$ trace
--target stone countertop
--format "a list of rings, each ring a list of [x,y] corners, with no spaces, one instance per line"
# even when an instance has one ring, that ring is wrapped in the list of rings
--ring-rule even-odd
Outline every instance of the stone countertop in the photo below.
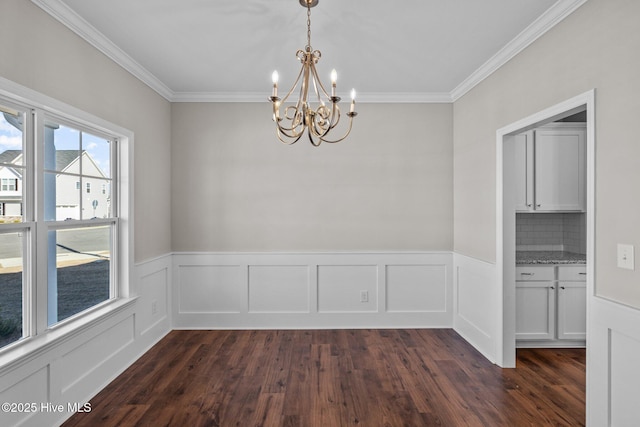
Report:
[[[572,252],[558,251],[516,251],[516,264],[586,264],[586,255]]]

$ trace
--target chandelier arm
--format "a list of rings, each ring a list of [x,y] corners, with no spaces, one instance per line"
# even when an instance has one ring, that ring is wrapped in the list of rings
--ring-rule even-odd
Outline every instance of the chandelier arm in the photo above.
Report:
[[[315,140],[313,138],[311,132],[308,132],[308,137],[311,144],[315,147],[316,147],[320,146],[323,140],[322,138],[318,137],[317,138],[319,139]]]
[[[314,136],[320,138],[325,135],[327,131],[324,127],[319,124],[318,124],[316,120],[315,120],[310,124],[308,128],[309,134]]]
[[[277,136],[280,141],[284,144],[287,145],[292,145],[296,143],[301,137],[303,133],[304,132],[301,132],[295,137],[287,135],[281,132],[279,128],[277,130]],[[284,136],[289,139],[287,140],[283,139],[283,135]]]
[[[323,138],[329,133],[332,128],[331,123],[333,119],[330,112],[329,113],[325,106],[323,110],[327,111],[326,115],[327,116],[322,118],[322,123],[318,123],[318,127],[322,130],[316,132],[319,137]]]
[[[315,80],[317,81],[320,88],[321,88],[322,92],[327,99],[331,100],[331,97],[324,87],[319,77],[316,69],[315,64],[312,63],[310,67]]]
[[[273,101],[273,120],[276,124],[277,128],[287,133],[286,131],[293,131],[295,134],[295,130],[299,125],[295,119],[295,113],[293,117],[288,117],[288,111],[289,107],[285,108],[284,118],[280,116],[280,105],[281,105],[279,101]],[[282,122],[286,120],[291,123],[291,127],[286,127],[282,125]]]
[[[303,73],[304,68],[304,64],[303,64],[297,77],[293,84],[285,96],[282,98],[281,103],[284,104],[287,99],[288,99],[295,89],[299,83],[300,80]],[[298,52],[302,52],[300,49]]]
[[[341,138],[334,140],[330,140],[325,138],[321,138],[323,142],[329,143],[331,144],[340,142],[346,138],[350,133],[352,129],[353,117],[355,116],[350,116],[349,119],[349,125],[345,133]]]
[[[337,103],[333,103],[333,107],[332,118],[333,120],[335,117],[335,122],[330,126],[331,128],[332,129],[336,127],[340,121],[341,116],[341,112],[340,108]]]
[[[318,86],[319,82],[316,80],[315,75],[312,75],[312,80],[314,92],[317,99],[317,101],[320,105],[324,105],[324,101],[322,99],[319,91],[318,90]]]
[[[277,130],[289,138],[297,138],[304,133],[304,126],[300,122],[296,120],[291,122],[291,127],[282,126],[280,122],[277,122]]]

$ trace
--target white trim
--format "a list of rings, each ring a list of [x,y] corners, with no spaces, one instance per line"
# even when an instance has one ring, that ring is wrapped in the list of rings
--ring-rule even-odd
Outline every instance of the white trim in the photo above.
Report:
[[[450,96],[454,102],[459,99],[477,85],[487,78],[523,50],[572,13],[589,0],[559,0],[499,51],[450,92]]]
[[[505,234],[504,173],[503,153],[505,141],[510,135],[531,129],[539,125],[567,115],[586,106],[587,112],[587,213],[587,252],[586,256],[587,268],[587,320],[590,315],[590,302],[593,298],[594,292],[594,259],[595,247],[594,243],[595,227],[595,117],[594,113],[595,103],[595,90],[590,90],[504,127],[496,131],[496,276],[498,287],[495,297],[498,305],[496,312],[497,320],[496,363],[503,367],[515,367],[515,359],[515,289],[511,289],[515,282],[515,265],[505,262]],[[587,330],[587,341],[589,341],[589,330]],[[513,275],[513,280],[508,280]]]
[[[89,128],[118,138],[119,144],[118,157],[118,187],[116,193],[119,197],[118,212],[119,235],[116,266],[119,276],[117,282],[119,286],[118,297],[126,299],[135,294],[131,289],[135,284],[134,269],[134,235],[133,226],[134,222],[133,201],[134,180],[133,161],[133,143],[134,135],[132,131],[95,116],[79,109],[4,78],[0,76],[0,95],[23,104],[27,107],[38,110]],[[37,334],[50,335],[44,320],[38,320]],[[37,294],[38,302],[38,307],[46,307],[46,293],[41,292]],[[37,247],[40,251],[46,250],[46,245],[39,241]],[[78,221],[77,226],[89,225],[87,221]],[[43,115],[37,115],[38,120],[43,120]],[[42,194],[37,194],[38,200],[42,199]],[[40,187],[35,190],[42,192],[44,188]],[[44,265],[39,264],[39,268],[45,269]],[[40,258],[44,259],[43,255],[39,254]]]
[[[174,329],[243,329],[390,328],[451,328],[453,306],[451,252],[375,252],[367,253],[342,252],[334,253],[173,253],[172,316]],[[363,291],[368,292],[368,301],[362,301],[360,296]]]
[[[587,114],[587,222],[587,320],[590,315],[590,307],[594,294],[594,259],[595,247],[594,243],[595,227],[595,192],[594,188],[595,178],[595,118],[594,114],[595,102],[595,90],[591,90],[548,108],[504,127],[496,131],[496,270],[498,292],[495,297],[499,307],[497,311],[497,337],[496,348],[497,364],[503,367],[515,367],[515,312],[513,308],[515,304],[515,289],[511,289],[515,278],[515,266],[505,260],[505,245],[510,246],[505,240],[505,213],[506,209],[504,201],[505,194],[503,153],[505,141],[510,135],[528,130],[544,123],[567,115],[586,106]],[[587,329],[587,341],[589,341],[589,329]]]
[[[454,297],[453,320],[453,329],[490,361],[495,363],[496,359],[495,343],[496,339],[494,318],[495,304],[494,298],[496,283],[496,268],[495,264],[457,253],[453,253],[453,289]]]
[[[589,344],[587,348],[587,425],[598,426],[627,426],[636,425],[640,411],[637,404],[637,380],[640,376],[637,360],[638,352],[620,347],[619,340],[628,342],[636,349],[640,348],[640,310],[598,297],[592,298],[591,313],[589,320]]]
[[[41,355],[51,351],[57,347],[65,344],[66,342],[108,320],[122,311],[130,309],[137,299],[131,298],[129,299],[121,299],[112,301],[75,318],[67,323],[59,325],[49,330],[47,334],[25,339],[24,342],[18,342],[14,345],[10,345],[7,349],[0,354],[0,376],[23,365],[28,363]]]
[[[267,102],[268,91],[258,93],[234,92],[175,92],[154,75],[132,58],[105,36],[60,0],[30,0],[35,4],[148,86],[170,102]],[[449,93],[364,93],[358,95],[358,102],[373,103],[450,103],[457,100],[569,15],[588,0],[559,0],[479,68],[470,75]]]
[[[166,86],[163,82],[127,54],[99,31],[80,16],[68,6],[60,0],[31,0],[31,1],[94,47],[166,99],[171,101],[174,92]]]
[[[169,101],[174,102],[218,102],[222,103],[231,102],[269,102],[265,92],[175,92]],[[359,92],[357,98],[357,103],[450,103],[453,101],[450,93],[391,93],[375,92],[363,93]]]

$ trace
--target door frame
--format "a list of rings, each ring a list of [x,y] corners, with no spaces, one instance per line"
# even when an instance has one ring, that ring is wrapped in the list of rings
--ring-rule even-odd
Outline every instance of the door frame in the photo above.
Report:
[[[513,163],[505,161],[505,146],[511,142],[516,134],[532,129],[539,126],[568,116],[580,111],[586,110],[586,224],[587,300],[587,344],[590,337],[590,326],[591,306],[595,293],[594,263],[595,257],[595,89],[588,91],[496,130],[496,268],[497,290],[495,298],[497,310],[495,319],[496,329],[496,364],[502,367],[515,367],[515,322],[516,318],[515,305],[515,189],[513,185]]]

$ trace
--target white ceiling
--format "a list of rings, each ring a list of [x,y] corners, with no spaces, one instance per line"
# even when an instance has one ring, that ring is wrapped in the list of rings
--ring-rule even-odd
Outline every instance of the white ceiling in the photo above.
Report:
[[[346,96],[351,87],[356,87],[360,101],[419,102],[449,102],[460,96],[587,0],[406,0],[393,2],[381,0],[321,0],[311,13],[312,47],[323,52],[318,71],[328,82],[331,68],[338,69],[338,94]],[[294,53],[306,45],[306,9],[294,0],[31,0],[104,52],[169,100],[264,101],[270,94],[272,70],[279,69],[282,88],[292,83],[300,69]]]

